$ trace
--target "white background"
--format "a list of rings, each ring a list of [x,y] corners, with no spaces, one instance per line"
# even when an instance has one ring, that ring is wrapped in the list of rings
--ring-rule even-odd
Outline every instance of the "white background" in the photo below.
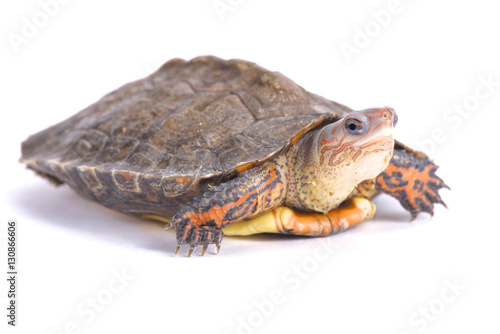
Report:
[[[54,0],[3,2],[0,9],[2,27],[0,72],[1,106],[1,272],[6,273],[6,223],[9,218],[18,220],[18,326],[11,333],[157,333],[174,331],[208,333],[445,333],[498,332],[500,307],[498,173],[500,86],[499,10],[489,0],[463,1],[307,1],[224,0],[184,1],[72,1],[54,6]],[[395,200],[384,196],[377,199],[378,212],[373,220],[325,240],[269,236],[224,239],[220,255],[173,256],[176,235],[155,223],[141,221],[116,213],[83,199],[64,186],[56,188],[19,165],[20,143],[29,135],[65,119],[122,84],[145,76],[174,56],[186,59],[205,54],[250,60],[266,68],[282,72],[308,90],[357,109],[388,105],[398,110],[397,138],[409,145],[428,151],[441,167],[438,173],[453,190],[440,192],[449,208],[437,207],[434,217],[424,214],[410,224],[408,215]],[[0,327],[3,334],[6,324],[7,286],[2,274]],[[348,44],[357,50],[347,58],[342,49]],[[231,6],[222,14],[215,9],[214,4]]]

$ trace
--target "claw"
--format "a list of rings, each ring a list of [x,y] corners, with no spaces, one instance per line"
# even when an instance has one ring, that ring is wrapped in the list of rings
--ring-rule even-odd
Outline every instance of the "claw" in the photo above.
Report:
[[[172,228],[173,226],[171,222],[170,222],[166,224],[164,228],[164,230],[166,230]]]
[[[438,201],[438,203],[442,205],[447,209],[448,209],[448,207],[444,201],[442,200]]]
[[[209,245],[208,243],[205,243],[203,246],[201,253],[201,255],[202,257],[205,253]]]
[[[219,229],[218,234],[215,238],[215,242],[216,248],[215,247],[216,254],[218,254],[220,250],[220,246],[222,241],[223,235],[222,230],[221,232]]]
[[[215,243],[216,245],[216,252],[218,253],[220,249],[220,245],[223,237],[223,233],[220,229],[216,227],[206,226],[199,226],[192,224],[188,224],[184,225],[173,222],[178,236],[177,240],[178,244],[174,254],[177,254],[180,250],[182,244],[187,244],[191,247],[188,250],[187,257],[191,257],[194,251],[197,247],[202,245],[201,256],[205,254],[210,244]]]

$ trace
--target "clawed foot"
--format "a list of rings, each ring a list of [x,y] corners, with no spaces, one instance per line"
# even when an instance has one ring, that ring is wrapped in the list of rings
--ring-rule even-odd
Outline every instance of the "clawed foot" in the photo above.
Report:
[[[376,180],[376,185],[377,189],[391,195],[399,200],[403,207],[409,211],[413,219],[422,212],[426,212],[433,215],[434,209],[434,204],[440,204],[446,207],[446,205],[439,194],[439,190],[443,188],[450,189],[435,173],[438,168],[431,160],[419,158],[419,157],[410,153],[400,150],[395,150],[391,163],[384,172]]]
[[[199,245],[203,245],[202,247],[201,256],[203,256],[210,244],[215,244],[215,254],[218,254],[223,236],[223,233],[220,228],[208,226],[198,226],[193,224],[180,222],[175,226],[176,230],[178,244],[175,250],[175,254],[177,255],[181,249],[182,245],[186,244],[190,246],[187,255],[189,258]],[[172,224],[168,224],[166,228],[172,227]]]

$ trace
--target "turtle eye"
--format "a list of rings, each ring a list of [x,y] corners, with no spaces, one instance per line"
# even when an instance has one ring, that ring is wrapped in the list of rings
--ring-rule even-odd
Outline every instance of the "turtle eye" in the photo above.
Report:
[[[344,124],[344,126],[348,133],[354,135],[364,134],[366,130],[366,126],[363,123],[356,119],[348,119]]]

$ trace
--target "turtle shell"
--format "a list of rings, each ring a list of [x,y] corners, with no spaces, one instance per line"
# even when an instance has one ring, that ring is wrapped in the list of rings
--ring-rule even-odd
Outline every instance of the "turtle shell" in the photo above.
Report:
[[[124,85],[68,119],[28,138],[22,145],[22,161],[31,169],[57,183],[66,183],[83,195],[116,210],[143,216],[159,216],[169,218],[188,200],[224,178],[263,162],[293,143],[300,135],[322,123],[333,121],[352,111],[347,107],[308,92],[280,73],[269,71],[253,63],[241,60],[223,60],[209,55],[187,61],[176,59],[170,60],[154,73],[143,79]]]

